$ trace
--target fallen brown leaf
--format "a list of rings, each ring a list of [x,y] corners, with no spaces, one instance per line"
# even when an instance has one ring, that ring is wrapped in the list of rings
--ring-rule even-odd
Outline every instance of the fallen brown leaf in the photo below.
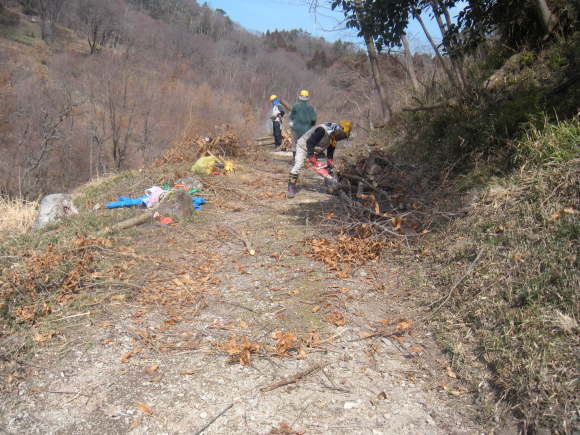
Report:
[[[33,338],[34,341],[38,343],[39,343],[51,340],[56,334],[55,330],[50,332],[46,333],[36,334]]]
[[[153,410],[149,406],[142,402],[137,402],[137,407],[146,415],[151,415],[153,414]]]
[[[158,364],[154,364],[149,367],[145,369],[145,373],[148,374],[152,374],[156,371],[157,371],[159,367]]]
[[[338,312],[333,312],[324,317],[324,320],[336,326],[344,326],[346,322],[346,320],[342,313]]]
[[[453,378],[457,378],[457,374],[454,372],[450,366],[447,366],[446,368],[447,376]]]
[[[405,331],[409,329],[411,325],[411,322],[408,320],[403,319],[398,322],[395,328],[397,330],[395,331],[401,332]]]
[[[293,429],[291,427],[286,421],[280,423],[278,427],[274,428],[273,427],[269,433],[269,435],[303,435],[305,431],[296,431]]]
[[[277,330],[270,335],[273,339],[277,340],[276,349],[276,355],[280,356],[287,355],[288,351],[296,347],[297,339],[296,335],[288,332],[284,332]]]

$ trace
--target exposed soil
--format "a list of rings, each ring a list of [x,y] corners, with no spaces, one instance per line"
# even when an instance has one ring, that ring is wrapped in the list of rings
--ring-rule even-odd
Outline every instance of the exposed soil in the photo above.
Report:
[[[78,316],[53,321],[47,328],[57,332],[52,339],[40,344],[26,360],[11,363],[13,376],[0,408],[0,433],[196,433],[209,424],[203,433],[411,434],[492,433],[476,424],[471,395],[451,370],[426,329],[419,323],[406,300],[404,275],[385,258],[362,265],[343,278],[308,256],[309,237],[322,237],[316,222],[335,207],[335,198],[322,192],[322,181],[306,174],[301,191],[293,200],[284,199],[289,157],[280,155],[275,162],[255,162],[243,166],[234,177],[224,177],[215,188],[216,195],[191,222],[171,227],[144,225],[117,236],[102,290],[95,288],[79,306]],[[291,383],[265,392],[266,387],[317,366],[321,367]]]

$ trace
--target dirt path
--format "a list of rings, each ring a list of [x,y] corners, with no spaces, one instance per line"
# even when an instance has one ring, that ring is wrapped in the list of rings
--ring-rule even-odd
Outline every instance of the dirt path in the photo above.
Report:
[[[143,226],[120,236],[109,272],[118,283],[95,293],[79,315],[58,321],[59,335],[22,363],[27,375],[4,400],[0,416],[0,433],[196,433],[209,424],[204,434],[272,433],[343,434],[417,434],[482,433],[472,421],[468,395],[445,368],[446,363],[429,336],[404,308],[404,287],[388,261],[369,263],[342,279],[308,256],[306,238],[320,235],[312,222],[333,209],[335,199],[317,190],[322,183],[309,175],[297,197],[290,201],[282,198],[289,164],[284,156],[266,171],[261,163],[241,169],[191,223],[174,227]],[[315,368],[296,382],[265,391],[269,385]]]

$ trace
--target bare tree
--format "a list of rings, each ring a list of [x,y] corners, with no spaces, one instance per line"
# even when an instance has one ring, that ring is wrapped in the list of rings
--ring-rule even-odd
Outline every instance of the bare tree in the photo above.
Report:
[[[385,122],[392,116],[392,107],[387,93],[384,87],[375,43],[369,32],[362,28],[362,24],[364,21],[361,16],[364,12],[362,7],[361,0],[355,0],[355,4],[357,8],[357,15],[361,24],[361,31],[363,35],[374,83],[379,96],[382,114]]]
[[[439,48],[435,43],[432,36],[426,26],[422,18],[421,17],[420,13],[415,13],[414,18],[418,21],[430,44],[438,60],[449,79],[452,83],[457,85],[457,80],[455,76],[449,68],[447,64],[441,54]]]
[[[546,0],[534,0],[533,2],[536,9],[538,13],[544,31],[548,34],[552,33],[554,29],[558,23],[558,19],[552,12],[547,4]]]
[[[57,22],[60,15],[67,0],[36,0],[40,18],[41,20],[41,38],[46,41],[51,37],[54,25]]]
[[[403,46],[403,52],[405,64],[405,68],[409,76],[410,81],[414,92],[418,94],[419,88],[419,82],[418,82],[415,69],[412,55],[406,35],[402,35],[401,39]]]
[[[114,31],[118,28],[119,6],[117,2],[113,0],[79,0],[79,17],[84,29],[90,49],[90,55],[95,54],[99,46],[103,46],[114,33]]]
[[[445,36],[452,26],[450,15],[446,6],[437,0],[431,0],[431,5],[433,13],[443,38],[443,44],[447,52],[450,53],[450,45],[445,41]],[[465,87],[465,80],[462,67],[458,60],[454,56],[450,55],[450,62],[456,77],[456,82],[462,91]],[[442,15],[444,15],[446,20],[446,24],[443,22]]]

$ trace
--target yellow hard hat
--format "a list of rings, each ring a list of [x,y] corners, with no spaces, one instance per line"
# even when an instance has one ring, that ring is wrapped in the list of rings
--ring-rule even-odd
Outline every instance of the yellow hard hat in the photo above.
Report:
[[[269,101],[272,101],[278,98],[277,95],[273,94],[269,97]]]
[[[339,121],[339,124],[344,133],[347,138],[350,136],[351,128],[352,130],[352,122],[346,120],[343,120]]]
[[[310,91],[302,89],[304,90],[300,90],[299,95],[300,96],[308,98],[309,96],[309,92]]]

